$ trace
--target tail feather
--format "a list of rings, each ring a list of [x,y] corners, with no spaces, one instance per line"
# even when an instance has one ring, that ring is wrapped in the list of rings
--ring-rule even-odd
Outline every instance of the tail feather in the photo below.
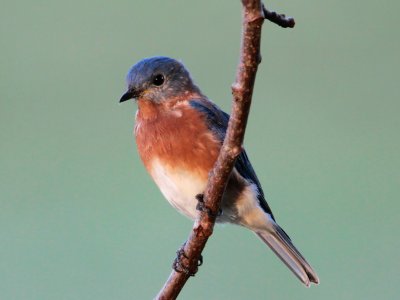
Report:
[[[287,266],[308,288],[310,286],[310,282],[317,284],[319,283],[319,279],[316,273],[309,264],[306,260],[296,248],[291,241],[289,237],[279,225],[275,223],[272,231],[260,231],[256,232],[259,237],[264,241]]]

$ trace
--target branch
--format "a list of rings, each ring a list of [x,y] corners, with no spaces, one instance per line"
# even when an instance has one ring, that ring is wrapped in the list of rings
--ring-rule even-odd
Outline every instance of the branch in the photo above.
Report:
[[[266,19],[284,28],[293,28],[295,25],[295,20],[291,17],[286,17],[286,15],[284,14],[279,14],[273,11],[269,11],[268,8],[267,10],[263,4],[262,7],[265,19]]]
[[[258,66],[261,61],[260,50],[261,29],[265,17],[280,25],[282,21],[275,21],[286,19],[275,13],[275,17],[270,18],[271,13],[264,8],[260,0],[242,0],[242,34],[240,60],[237,69],[236,80],[232,86],[233,102],[232,110],[225,139],[214,167],[210,173],[207,186],[204,195],[204,205],[207,209],[200,212],[187,241],[178,253],[179,265],[186,267],[179,272],[173,270],[156,299],[165,300],[176,299],[187,280],[196,273],[202,252],[208,239],[212,235],[214,226],[224,191],[237,157],[241,152],[251,101],[256,74]]]

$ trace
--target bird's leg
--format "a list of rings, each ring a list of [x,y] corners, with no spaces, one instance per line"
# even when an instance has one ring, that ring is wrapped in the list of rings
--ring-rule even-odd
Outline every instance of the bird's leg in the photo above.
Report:
[[[218,217],[222,215],[222,211],[220,208],[217,213],[213,213],[211,209],[205,205],[204,200],[204,194],[198,194],[196,195],[196,199],[198,202],[196,208],[197,210],[205,212],[210,216],[214,217]]]
[[[185,266],[182,261],[182,258],[185,258],[187,260],[189,259],[184,250],[184,249],[186,242],[176,251],[177,256],[174,261],[172,267],[176,272],[182,273],[186,274],[190,276],[195,276],[198,270],[198,267],[202,265],[203,261],[203,258],[201,254],[199,258],[199,259],[195,267],[194,266],[191,271],[189,266]]]

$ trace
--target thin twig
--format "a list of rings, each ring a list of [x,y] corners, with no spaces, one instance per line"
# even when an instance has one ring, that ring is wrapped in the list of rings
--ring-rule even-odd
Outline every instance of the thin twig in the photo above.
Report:
[[[288,17],[284,14],[279,14],[273,11],[269,11],[264,5],[262,6],[265,19],[266,19],[284,28],[293,28],[295,25],[295,21],[292,17]]]
[[[233,106],[226,136],[216,163],[210,174],[207,186],[204,195],[204,204],[211,210],[211,214],[204,211],[200,212],[187,241],[183,247],[185,255],[181,257],[181,263],[188,267],[189,272],[177,272],[173,270],[164,286],[157,296],[157,299],[176,299],[184,285],[192,273],[196,271],[201,254],[209,237],[211,236],[222,197],[230,174],[233,168],[236,158],[240,154],[249,112],[254,83],[258,66],[261,60],[260,49],[261,30],[264,19],[262,8],[262,4],[260,0],[242,0],[243,12],[243,27],[241,45],[240,61],[238,65],[235,83],[232,85],[233,101]]]

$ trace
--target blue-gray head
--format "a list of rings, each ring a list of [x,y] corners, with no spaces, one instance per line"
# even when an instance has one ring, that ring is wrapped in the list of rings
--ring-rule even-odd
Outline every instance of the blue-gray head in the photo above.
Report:
[[[123,102],[132,98],[159,103],[188,94],[196,93],[201,94],[198,88],[193,82],[188,71],[186,69],[183,64],[172,58],[157,56],[143,59],[134,65],[129,71],[127,77],[128,91],[121,97],[120,102]]]

